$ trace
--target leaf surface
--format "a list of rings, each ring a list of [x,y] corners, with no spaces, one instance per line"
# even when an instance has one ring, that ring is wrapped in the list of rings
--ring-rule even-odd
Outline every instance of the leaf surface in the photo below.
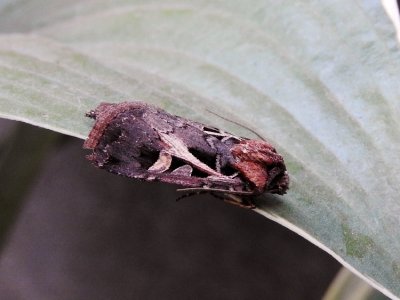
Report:
[[[249,131],[216,116],[212,112],[254,129],[273,143],[284,154],[291,177],[290,192],[283,197],[266,196],[260,200],[258,212],[288,227],[322,248],[383,292],[394,298],[400,296],[400,174],[400,122],[398,118],[400,107],[400,58],[393,28],[378,2],[372,1],[257,1],[112,1],[55,1],[36,0],[8,2],[0,6],[0,116],[26,122],[85,139],[93,123],[82,115],[102,101],[115,102],[130,100],[144,100],[174,113],[226,129],[240,135],[253,136]]]

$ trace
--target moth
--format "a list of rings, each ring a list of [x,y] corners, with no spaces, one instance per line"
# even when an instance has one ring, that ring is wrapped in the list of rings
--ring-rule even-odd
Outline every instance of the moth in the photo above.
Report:
[[[84,148],[93,150],[91,154],[86,157],[97,167],[118,175],[148,181],[158,181],[177,185],[183,187],[177,190],[189,194],[207,192],[230,203],[249,208],[256,208],[252,198],[265,192],[282,195],[286,193],[289,183],[289,178],[283,158],[270,143],[262,140],[256,140],[239,137],[214,127],[173,115],[161,109],[143,102],[125,102],[121,103],[102,103],[95,109],[85,114],[96,121],[84,144]]]

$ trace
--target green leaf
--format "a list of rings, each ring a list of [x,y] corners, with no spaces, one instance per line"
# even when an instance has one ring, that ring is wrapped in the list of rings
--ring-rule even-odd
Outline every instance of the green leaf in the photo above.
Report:
[[[393,28],[378,2],[369,0],[348,2],[343,0],[327,1],[207,1],[79,1],[72,2],[35,0],[27,2],[21,0],[3,5],[0,12],[0,116],[19,120],[82,138],[86,136],[93,123],[82,115],[101,101],[115,102],[139,99],[155,104],[171,112],[230,130],[237,134],[251,136],[249,132],[208,112],[212,111],[254,129],[273,142],[284,155],[291,177],[291,189],[284,197],[267,197],[260,199],[258,212],[290,228],[326,251],[388,296],[395,298],[400,296],[400,199],[400,122],[397,117],[400,109],[400,57]]]

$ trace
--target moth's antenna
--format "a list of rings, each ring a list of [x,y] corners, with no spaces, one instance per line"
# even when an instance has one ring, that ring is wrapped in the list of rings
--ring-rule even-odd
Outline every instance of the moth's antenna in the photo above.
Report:
[[[206,111],[219,117],[222,119],[237,125],[242,127],[246,129],[251,132],[262,140],[266,141],[266,139],[260,134],[253,129],[248,126],[242,124],[236,121],[232,120],[229,119],[219,114],[212,111],[207,108],[206,107]]]

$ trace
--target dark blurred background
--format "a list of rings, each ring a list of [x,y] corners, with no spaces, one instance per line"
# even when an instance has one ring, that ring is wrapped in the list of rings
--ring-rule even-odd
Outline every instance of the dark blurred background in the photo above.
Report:
[[[177,195],[173,186],[155,183],[146,183],[115,176],[92,167],[86,159],[81,140],[60,135],[33,181],[18,217],[11,229],[1,255],[0,266],[0,299],[170,299],[320,299],[340,266],[333,258],[299,236],[250,210],[243,209],[226,204],[219,200],[205,196],[197,196],[176,202]],[[15,122],[0,120],[0,142],[14,130]],[[29,156],[29,146],[17,148],[18,156]],[[46,130],[34,128],[32,133],[41,134]]]

